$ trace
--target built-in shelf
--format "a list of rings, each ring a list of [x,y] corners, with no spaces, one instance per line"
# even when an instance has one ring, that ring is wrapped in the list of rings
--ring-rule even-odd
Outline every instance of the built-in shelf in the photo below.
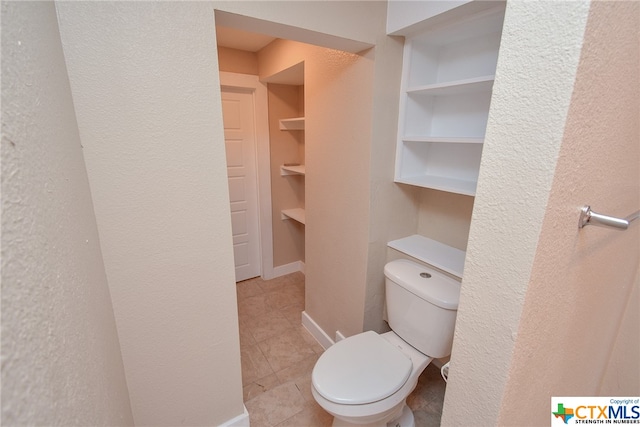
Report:
[[[401,177],[396,179],[395,182],[428,188],[470,196],[476,196],[477,179],[473,181],[457,179],[445,176],[427,175],[419,175],[417,176]]]
[[[488,119],[500,42],[504,8],[502,4],[497,5],[477,14],[462,15],[445,23],[424,26],[424,31],[414,32],[405,39],[401,88],[395,174],[395,182],[471,196],[475,195],[484,140]]]
[[[407,89],[407,93],[412,94],[418,94],[434,96],[453,95],[468,93],[482,92],[492,90],[495,75],[488,75],[449,82],[445,82],[414,87],[410,87]]]
[[[283,210],[281,212],[281,219],[283,220],[292,219],[303,224],[305,224],[306,218],[305,214],[305,210],[301,208],[293,208],[295,209],[291,209]]]
[[[299,117],[295,118],[283,119],[279,120],[279,129],[284,131],[285,130],[304,130],[305,126],[305,117]]]
[[[413,142],[436,143],[446,143],[453,144],[457,143],[464,144],[480,144],[484,143],[484,137],[445,137],[411,136],[403,136],[401,141],[408,142]]]
[[[280,167],[281,172],[280,174],[281,176],[294,175],[305,175],[305,165],[284,165]]]
[[[388,246],[418,260],[451,274],[462,279],[466,252],[447,245],[429,238],[419,235],[413,235],[408,237],[403,238],[389,242]]]

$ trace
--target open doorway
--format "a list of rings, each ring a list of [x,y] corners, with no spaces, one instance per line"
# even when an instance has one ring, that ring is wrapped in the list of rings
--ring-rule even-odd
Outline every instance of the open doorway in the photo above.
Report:
[[[237,293],[244,401],[251,415],[260,419],[261,399],[267,399],[275,389],[291,391],[293,402],[300,397],[296,380],[309,376],[318,354],[324,349],[318,336],[325,334],[316,326],[314,331],[303,320],[312,318],[304,313],[308,301],[318,301],[307,277],[307,261],[320,265],[323,261],[320,257],[307,258],[307,249],[319,247],[324,239],[345,222],[337,210],[325,211],[340,200],[354,201],[353,193],[336,173],[341,162],[351,157],[351,164],[367,152],[367,130],[352,138],[353,130],[369,125],[369,116],[351,105],[352,110],[342,107],[350,103],[355,87],[359,98],[372,90],[362,82],[361,71],[368,77],[371,64],[358,55],[279,37],[268,40],[261,35],[219,25],[216,14],[217,25],[219,67],[221,72],[223,114],[227,114],[225,105],[226,92],[241,91],[239,87],[233,88],[229,81],[232,77],[258,80],[258,85],[266,88],[268,133],[267,149],[260,151],[260,141],[254,151],[256,158],[258,187],[266,186],[269,190],[266,196],[258,190],[259,210],[266,214],[259,217],[260,235],[271,239],[269,246],[262,245],[262,277],[237,282]],[[300,377],[285,379],[284,374],[294,369]],[[227,141],[227,165],[238,164],[232,163],[230,145]],[[361,194],[367,195],[367,185],[360,185],[356,190]],[[288,415],[305,412],[303,403]],[[351,118],[363,116],[363,121],[354,126]],[[237,268],[242,260],[240,251],[235,251]],[[230,191],[232,204],[242,200]],[[248,228],[239,223],[237,236]],[[316,414],[328,423],[326,412]],[[269,266],[264,255],[270,253],[272,262]],[[225,140],[227,129],[237,124],[225,123]],[[334,247],[331,253],[322,250],[323,257],[336,252]]]
[[[305,194],[306,190],[305,110],[305,57],[355,55],[348,52],[335,50],[281,38],[291,28],[222,12],[216,12],[219,68],[221,73],[222,97],[233,232],[236,280],[240,281],[259,276],[266,280],[299,271],[305,272],[306,228]],[[248,24],[274,32],[280,37],[243,30]],[[328,45],[335,46],[337,38],[310,32],[305,36],[324,42],[323,37],[331,39]],[[359,49],[363,47],[357,42],[344,40],[347,49]],[[299,39],[304,30],[296,29],[290,35]],[[266,89],[266,101],[258,94]],[[244,101],[248,107],[242,107]]]
[[[305,222],[304,199],[304,67],[302,62],[267,76],[258,76],[259,62],[271,61],[270,57],[258,53],[277,38],[220,26],[217,30],[225,140],[230,197],[236,278],[237,282],[259,276],[266,280],[298,271],[304,272],[304,226]]]

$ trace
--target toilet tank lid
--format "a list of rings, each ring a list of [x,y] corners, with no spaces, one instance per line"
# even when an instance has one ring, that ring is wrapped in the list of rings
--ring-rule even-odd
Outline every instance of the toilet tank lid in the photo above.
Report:
[[[434,270],[411,261],[403,259],[388,262],[385,266],[384,271],[386,277],[415,295],[433,304],[445,309],[456,310],[459,304],[460,284],[459,282],[445,275]]]

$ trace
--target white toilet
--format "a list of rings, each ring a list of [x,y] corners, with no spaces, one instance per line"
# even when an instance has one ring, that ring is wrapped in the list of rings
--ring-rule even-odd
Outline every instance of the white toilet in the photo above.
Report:
[[[404,427],[415,427],[413,414],[406,404],[406,399],[416,386],[419,376],[433,359],[450,355],[461,283],[445,275],[407,260],[395,260],[385,266],[385,290],[388,321],[392,331],[382,334],[371,331],[352,336],[338,342],[325,351],[317,361],[312,374],[312,393],[316,401],[328,412],[334,416],[333,426]]]

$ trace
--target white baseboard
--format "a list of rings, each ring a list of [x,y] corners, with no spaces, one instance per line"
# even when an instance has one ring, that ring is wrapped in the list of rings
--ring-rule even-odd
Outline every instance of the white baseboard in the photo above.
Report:
[[[249,414],[245,406],[243,404],[243,413],[219,425],[219,427],[250,427],[250,419]]]
[[[341,341],[341,340],[345,339],[345,337],[340,331],[336,331],[336,335],[335,342]]]
[[[264,275],[264,279],[268,280],[289,274],[300,271],[304,274],[305,270],[305,266],[304,262],[300,261],[296,261],[291,263],[279,266],[274,267],[272,271]]]
[[[318,342],[325,350],[335,343],[320,327],[304,310],[302,313],[302,324],[309,332]]]

